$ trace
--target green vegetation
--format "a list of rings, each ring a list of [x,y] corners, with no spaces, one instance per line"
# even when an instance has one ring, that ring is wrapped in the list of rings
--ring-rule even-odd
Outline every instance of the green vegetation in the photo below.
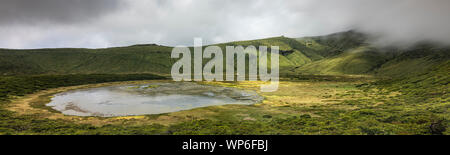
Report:
[[[404,85],[400,82],[392,79],[373,82],[358,82],[354,83],[331,81],[327,79],[325,83],[314,79],[303,81],[295,81],[295,84],[289,83],[281,83],[280,90],[276,93],[266,95],[268,101],[272,104],[271,111],[281,111],[278,113],[264,114],[256,114],[250,111],[250,116],[258,117],[257,121],[242,121],[230,120],[231,114],[227,115],[227,119],[217,119],[195,120],[172,126],[168,130],[173,134],[331,134],[335,135],[348,134],[379,135],[418,134],[422,135],[433,134],[449,134],[450,114],[450,98],[447,92],[449,79],[424,78],[415,87]],[[433,89],[428,87],[427,82],[435,82]],[[319,95],[320,100],[315,100],[314,95]],[[294,85],[298,84],[305,88],[299,88]],[[275,107],[273,102],[280,104]],[[311,100],[308,104],[306,97]],[[226,113],[232,113],[231,109]],[[352,81],[352,78],[345,81]],[[311,80],[315,82],[306,82]],[[405,80],[400,80],[407,83]]]
[[[167,75],[176,59],[170,59],[171,47],[161,46],[153,44],[101,49],[76,49],[0,50],[0,134],[361,134],[365,135],[394,134],[450,134],[450,97],[449,93],[450,48],[426,44],[417,45],[408,49],[376,48],[365,42],[367,37],[357,32],[350,31],[325,36],[296,38],[277,37],[258,40],[231,42],[217,45],[223,48],[227,45],[258,46],[263,45],[267,46],[276,45],[280,47],[281,83],[278,91],[270,93],[258,92],[266,99],[261,103],[254,105],[231,105],[207,107],[165,114],[111,118],[65,116],[41,106],[51,95],[53,88],[120,81],[163,79],[162,75]],[[211,82],[205,83],[258,91],[260,82]],[[37,95],[30,102],[31,106],[21,112],[15,99],[27,99],[27,95],[39,92],[47,89],[50,92]],[[43,102],[38,105],[33,102]]]
[[[19,75],[42,74],[91,74],[142,73],[155,73],[165,75],[169,74],[172,64],[177,60],[170,58],[172,47],[162,46],[151,44],[146,45],[137,45],[125,47],[121,47],[100,49],[72,49],[68,48],[54,49],[12,50],[14,49],[0,49],[0,75]],[[259,46],[270,46],[274,45],[279,46],[280,52],[280,72],[289,73],[295,73],[295,69],[309,63],[340,54],[344,51],[364,45],[360,39],[354,39],[361,34],[353,32],[348,32],[340,34],[334,34],[329,36],[329,40],[319,37],[293,39],[295,38],[279,37],[257,40],[232,42],[228,43],[216,44],[225,51],[225,46],[235,46],[240,45],[245,47],[250,45]],[[362,69],[351,72],[353,74],[365,73],[357,71],[366,71],[370,69]],[[313,45],[306,45],[304,40],[314,40]],[[370,61],[365,59],[369,56],[361,58],[361,61]],[[319,72],[310,72],[315,74]],[[374,67],[369,65],[366,67]]]
[[[101,49],[48,49],[26,50],[20,50],[0,49],[0,74],[5,75],[18,75],[41,74],[95,74],[140,73],[155,73],[166,74],[170,73],[170,69],[174,60],[170,59],[170,54],[172,47],[168,47],[155,45],[141,45],[137,46],[121,47]]]

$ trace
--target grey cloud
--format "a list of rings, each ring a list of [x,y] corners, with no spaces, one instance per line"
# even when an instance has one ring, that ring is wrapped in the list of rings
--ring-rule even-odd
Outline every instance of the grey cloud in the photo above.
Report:
[[[25,24],[54,23],[58,23],[69,24],[87,21],[98,17],[119,8],[120,2],[119,0],[2,0],[0,3],[0,25]]]
[[[446,0],[244,0],[99,0],[42,0],[38,1],[14,0],[3,0],[0,7],[0,47],[7,48],[75,47],[87,47],[91,48],[115,46],[122,46],[143,43],[154,43],[173,46],[178,45],[192,45],[194,37],[202,37],[206,44],[271,37],[284,35],[290,37],[321,35],[354,29],[376,36],[372,41],[379,45],[410,45],[421,40],[430,40],[450,45],[450,1]]]
[[[450,1],[446,0],[338,0],[324,0],[313,3],[307,12],[312,16],[329,20],[331,26],[346,25],[354,29],[370,34],[375,37],[371,41],[378,45],[395,45],[408,46],[421,41],[431,41],[446,44],[450,44]]]

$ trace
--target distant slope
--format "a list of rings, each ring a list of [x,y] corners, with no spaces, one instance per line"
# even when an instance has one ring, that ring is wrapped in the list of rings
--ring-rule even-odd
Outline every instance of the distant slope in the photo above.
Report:
[[[321,59],[316,57],[316,55],[310,55],[306,54],[305,50],[312,51],[310,48],[308,48],[303,44],[294,39],[285,37],[273,37],[275,38],[270,38],[257,40],[241,41],[226,43],[220,44],[216,44],[221,47],[228,46],[241,46],[246,47],[252,45],[257,47],[260,46],[266,46],[269,48],[272,46],[279,46],[280,58],[280,67],[290,68],[312,62],[312,60],[317,59]]]
[[[422,45],[414,48],[392,52],[388,49],[382,49],[374,47],[367,43],[367,36],[354,31],[348,31],[322,36],[297,38],[277,37],[263,39],[214,44],[225,50],[225,46],[235,46],[240,45],[245,47],[250,45],[259,46],[279,46],[280,52],[280,75],[291,74],[299,75],[310,74],[329,74],[333,75],[356,74],[367,74],[391,77],[411,76],[428,72],[449,60],[449,48],[437,48],[432,45]],[[50,74],[105,73],[109,74],[124,73],[153,73],[169,75],[172,65],[178,59],[171,59],[170,55],[173,47],[163,46],[152,44],[99,49],[77,49],[71,48],[22,50],[0,49],[0,75],[9,75]]]
[[[425,73],[430,71],[436,68],[443,67],[442,63],[443,65],[450,60],[450,52],[449,48],[438,47],[434,47],[430,45],[419,45],[413,48],[402,52],[398,54],[391,60],[385,63],[374,72],[378,75],[393,77],[402,77],[413,76]],[[449,72],[450,68],[446,68]]]
[[[27,50],[12,50],[4,49],[0,50],[0,72],[2,75],[21,74],[60,74],[83,73],[162,73],[167,74],[171,72],[168,69],[172,66],[172,61],[170,58],[171,47],[152,45],[146,46],[135,46],[99,49],[49,49]]]
[[[84,73],[152,73],[169,74],[172,64],[178,59],[171,59],[170,55],[173,47],[153,45],[137,45],[133,46],[99,49],[73,49],[69,48],[51,49],[18,50],[4,49],[0,49],[0,74],[5,75],[36,74],[61,74]],[[315,58],[299,50],[301,48],[308,49],[294,39],[283,37],[272,38],[250,41],[233,42],[221,44],[216,44],[225,50],[225,46],[234,46],[241,45],[245,47],[251,45],[258,47],[262,45],[270,47],[272,45],[280,47],[280,67],[282,72],[298,66],[312,62]]]
[[[364,46],[361,46],[356,48],[347,50],[337,55],[325,58],[305,65],[295,70],[299,73],[306,74],[326,74],[330,75],[330,74],[334,75],[345,74],[367,74],[374,70],[388,60],[388,57],[383,53],[379,52],[372,48]]]

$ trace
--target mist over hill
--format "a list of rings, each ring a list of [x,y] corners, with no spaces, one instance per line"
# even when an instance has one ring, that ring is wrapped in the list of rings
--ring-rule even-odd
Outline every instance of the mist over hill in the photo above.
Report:
[[[369,40],[370,36],[354,31],[348,31],[322,36],[295,38],[289,38],[283,36],[263,39],[214,44],[221,47],[241,45],[245,47],[250,45],[259,46],[280,46],[280,72],[281,76],[289,74],[300,75],[316,74],[333,75],[343,75],[347,74],[356,75],[401,76],[424,73],[437,66],[449,62],[449,48],[430,43],[422,43],[409,48],[383,47],[372,45]],[[15,49],[0,49],[0,75],[68,74],[119,73],[151,73],[169,75],[172,64],[178,60],[170,58],[172,47],[162,46],[155,44],[142,44],[123,47],[95,49],[73,48],[38,49],[21,50]]]

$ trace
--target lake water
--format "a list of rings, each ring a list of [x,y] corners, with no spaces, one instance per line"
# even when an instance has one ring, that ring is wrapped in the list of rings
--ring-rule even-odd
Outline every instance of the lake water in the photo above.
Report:
[[[107,117],[120,116],[135,115],[156,114],[172,112],[191,109],[201,107],[230,104],[251,104],[259,102],[264,99],[256,93],[251,91],[246,91],[234,88],[204,85],[188,82],[176,82],[174,83],[156,83],[136,85],[123,85],[84,89],[69,91],[62,93],[56,94],[47,105],[67,115],[86,116],[96,116]]]

